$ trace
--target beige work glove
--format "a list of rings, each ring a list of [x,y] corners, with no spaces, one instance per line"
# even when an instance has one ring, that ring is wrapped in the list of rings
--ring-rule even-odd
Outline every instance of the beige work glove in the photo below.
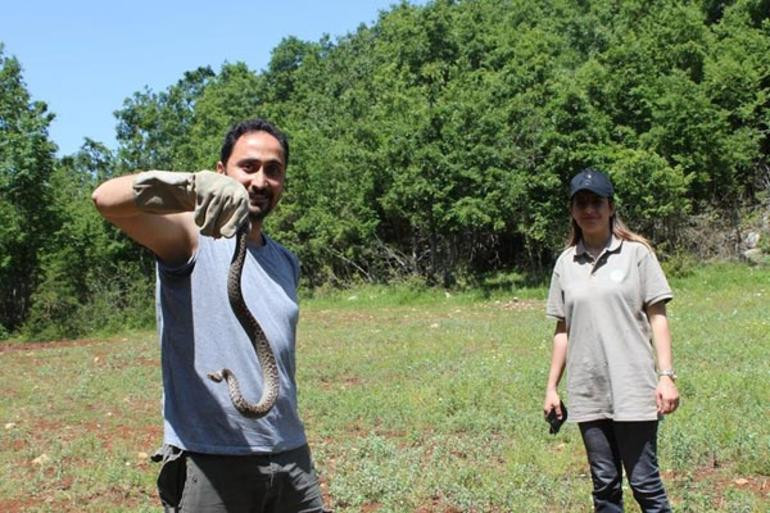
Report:
[[[195,173],[162,171],[147,171],[137,175],[133,184],[136,205],[141,211],[154,214],[168,214],[193,210],[195,223],[199,226],[202,234],[214,237],[232,237],[243,223],[248,222],[249,206],[249,196],[244,186],[235,180],[225,175],[209,171],[200,171]]]

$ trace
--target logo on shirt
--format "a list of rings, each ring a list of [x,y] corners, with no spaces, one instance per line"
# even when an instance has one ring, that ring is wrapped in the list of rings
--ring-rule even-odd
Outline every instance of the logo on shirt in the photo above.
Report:
[[[620,269],[616,269],[612,271],[611,272],[609,276],[610,280],[616,283],[618,283],[622,282],[625,276],[624,272]]]

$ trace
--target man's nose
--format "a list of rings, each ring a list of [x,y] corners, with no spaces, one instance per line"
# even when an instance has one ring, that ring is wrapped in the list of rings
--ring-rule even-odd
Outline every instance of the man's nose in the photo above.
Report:
[[[266,177],[264,172],[264,168],[260,168],[257,172],[253,173],[251,177],[250,183],[250,187],[255,187],[253,188],[261,189],[265,187],[267,182]]]

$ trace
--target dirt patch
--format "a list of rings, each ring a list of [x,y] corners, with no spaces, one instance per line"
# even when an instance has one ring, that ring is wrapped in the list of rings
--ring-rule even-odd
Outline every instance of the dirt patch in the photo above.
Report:
[[[704,482],[713,483],[713,490],[720,490],[719,496],[724,495],[724,491],[730,489],[737,489],[751,492],[759,497],[766,498],[770,495],[770,477],[758,475],[741,475],[728,468],[701,467],[691,472],[683,473],[678,473],[674,471],[666,471],[662,472],[663,480],[679,481],[690,480],[700,483]]]
[[[134,365],[144,367],[151,367],[156,368],[160,366],[160,357],[156,357],[150,358],[141,356],[134,359]]]
[[[431,498],[430,503],[419,506],[415,511],[415,513],[463,513],[462,510],[446,504],[445,500],[440,496],[436,495]]]
[[[46,350],[97,345],[108,343],[104,340],[86,339],[79,339],[77,340],[66,340],[39,342],[4,342],[0,343],[0,354],[8,352],[22,352]]]
[[[157,448],[162,442],[162,428],[161,423],[142,426],[133,426],[119,425],[107,427],[95,422],[91,422],[82,427],[84,432],[94,433],[96,437],[101,443],[103,447],[109,451],[113,451],[115,442],[117,441],[124,445],[128,440],[138,451],[151,451]]]
[[[327,390],[343,390],[358,387],[364,384],[364,380],[358,376],[337,376],[335,377],[322,375],[319,379],[319,384],[322,389]]]
[[[534,300],[530,299],[524,300],[514,298],[508,301],[496,301],[490,305],[496,309],[500,309],[508,311],[521,311],[544,310],[544,301],[540,300]]]
[[[304,309],[301,315],[303,320],[311,320],[319,323],[325,326],[330,326],[342,323],[356,323],[364,321],[375,321],[375,316],[356,310],[318,310]]]
[[[0,499],[0,511],[7,513],[24,513],[30,510],[32,506],[36,505],[35,501],[29,500]]]

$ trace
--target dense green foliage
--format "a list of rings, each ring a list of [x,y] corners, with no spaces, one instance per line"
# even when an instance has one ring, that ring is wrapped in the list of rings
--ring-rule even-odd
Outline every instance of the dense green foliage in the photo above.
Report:
[[[41,261],[47,242],[47,237],[55,228],[55,209],[51,181],[55,165],[55,147],[47,138],[47,128],[53,117],[43,102],[32,102],[22,80],[20,63],[14,58],[5,57],[0,43],[0,291],[0,335],[7,327],[14,328],[22,322],[29,308],[30,298],[39,280]]]
[[[55,163],[45,129],[51,117],[40,103],[30,104],[15,59],[2,57],[0,176],[2,324],[12,331],[28,320],[28,332],[71,335],[84,330],[83,321],[92,315],[91,303],[103,301],[106,282],[121,307],[146,318],[147,309],[134,301],[149,288],[153,261],[98,220],[90,209],[87,192],[104,177],[140,169],[196,170],[215,166],[223,133],[237,120],[258,115],[273,120],[289,134],[292,148],[286,197],[268,223],[269,231],[301,256],[307,286],[344,284],[357,279],[379,282],[410,275],[442,285],[477,284],[492,273],[519,271],[546,273],[567,232],[566,185],[569,177],[587,164],[607,169],[615,182],[622,214],[629,225],[654,240],[663,257],[693,250],[702,235],[691,236],[694,216],[720,220],[719,226],[738,233],[743,210],[767,201],[770,182],[770,4],[767,0],[705,1],[551,1],[437,0],[418,7],[404,2],[381,14],[377,22],[333,41],[327,36],[314,43],[287,36],[274,50],[268,68],[257,73],[241,63],[224,63],[218,73],[207,67],[189,71],[165,92],[138,91],[116,112],[118,148],[113,152],[89,140],[78,154]]]

